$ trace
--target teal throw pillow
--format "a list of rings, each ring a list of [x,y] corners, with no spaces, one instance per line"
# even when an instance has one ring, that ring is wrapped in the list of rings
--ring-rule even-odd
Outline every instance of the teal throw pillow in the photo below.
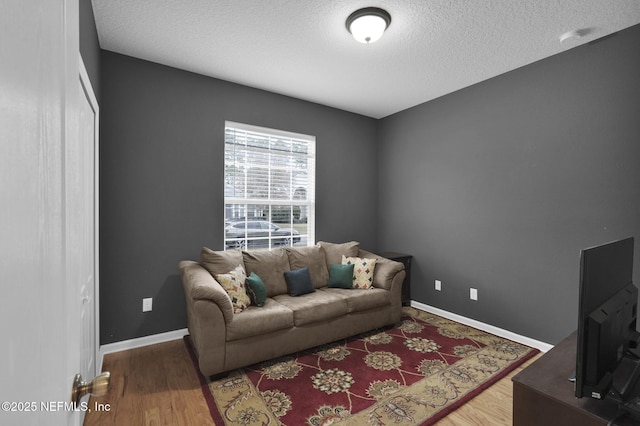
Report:
[[[292,296],[299,296],[305,294],[314,292],[315,290],[312,283],[308,267],[304,267],[296,270],[284,272],[284,276],[288,286],[289,290],[289,294]]]
[[[338,288],[353,289],[353,278],[354,264],[330,264],[329,277],[328,287],[334,288]]]
[[[267,294],[265,285],[259,276],[253,271],[250,276],[246,277],[245,285],[247,293],[251,301],[251,304],[261,307],[264,306]]]

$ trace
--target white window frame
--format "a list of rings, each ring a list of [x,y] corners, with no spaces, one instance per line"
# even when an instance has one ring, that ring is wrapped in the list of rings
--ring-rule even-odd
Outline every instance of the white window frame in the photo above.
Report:
[[[272,248],[280,246],[311,246],[315,244],[315,182],[316,140],[315,136],[262,127],[225,120],[224,165],[224,249],[252,249],[256,244],[262,248]],[[245,161],[251,152],[265,154],[269,159],[268,165],[261,163],[260,168],[269,170],[267,179],[270,179],[273,170],[289,172],[288,196],[283,199],[282,194],[277,198],[271,198],[272,185],[270,181],[266,185],[268,195],[264,198],[247,198],[248,191],[249,171],[251,166],[257,167],[257,163]],[[298,231],[294,222],[295,210],[306,212],[306,233],[284,237],[272,234],[271,228],[265,236],[249,236],[247,231],[250,227],[248,222],[260,220],[272,221],[275,205],[280,209],[289,207],[289,224],[275,223],[279,227]],[[290,151],[291,158],[306,158],[306,174],[298,167],[288,166],[282,167],[272,163],[272,155],[282,156],[283,151],[275,149],[274,142],[284,140],[299,144],[306,144],[306,154]],[[306,178],[306,199],[296,199],[295,177],[296,173]],[[268,149],[251,147],[241,143],[247,135],[268,140]],[[228,233],[228,227],[230,223],[237,225],[241,220],[245,221],[245,237],[232,237],[232,233]],[[226,172],[231,165],[244,171],[242,183],[235,182]],[[265,206],[266,210],[260,218],[256,211],[252,211],[251,206]],[[239,191],[235,188],[239,185],[245,187]],[[238,196],[235,192],[240,192],[242,196]],[[302,230],[305,226],[299,226]],[[237,137],[233,136],[237,132]]]

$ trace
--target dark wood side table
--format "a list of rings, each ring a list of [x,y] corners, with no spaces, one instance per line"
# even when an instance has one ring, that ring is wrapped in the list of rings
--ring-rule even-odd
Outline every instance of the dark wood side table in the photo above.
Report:
[[[382,253],[377,253],[381,256],[391,260],[403,263],[405,267],[406,275],[403,283],[402,290],[401,300],[404,307],[410,305],[411,299],[411,294],[410,290],[411,284],[411,269],[412,255],[402,253],[394,252],[384,252]]]
[[[567,379],[575,373],[576,353],[576,334],[575,332],[529,366],[513,377],[513,426],[527,426],[576,425],[585,426],[606,425],[617,413],[617,404],[609,400],[602,401],[589,398],[575,398],[574,385]],[[615,425],[638,425],[632,418],[627,416],[615,421]]]

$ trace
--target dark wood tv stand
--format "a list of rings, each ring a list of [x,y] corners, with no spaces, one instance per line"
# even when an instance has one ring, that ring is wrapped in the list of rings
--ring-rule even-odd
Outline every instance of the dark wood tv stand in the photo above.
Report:
[[[605,425],[618,414],[617,403],[608,400],[602,401],[589,398],[576,398],[574,392],[574,384],[567,379],[575,373],[576,353],[576,333],[574,332],[531,365],[513,377],[513,426],[554,425],[579,425],[583,426],[598,425]],[[639,425],[632,418],[626,416],[613,423],[617,425]]]

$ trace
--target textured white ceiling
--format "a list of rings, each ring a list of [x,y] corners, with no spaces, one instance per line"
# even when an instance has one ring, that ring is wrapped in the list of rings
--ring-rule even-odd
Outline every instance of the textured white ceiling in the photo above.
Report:
[[[103,49],[221,79],[282,94],[377,118],[383,117],[640,23],[640,0],[297,0],[92,0],[100,44]],[[391,25],[379,41],[370,45],[363,45],[354,40],[345,28],[345,21],[351,12],[368,5],[386,9],[392,16]],[[572,30],[584,30],[585,35],[560,42],[560,35]]]

